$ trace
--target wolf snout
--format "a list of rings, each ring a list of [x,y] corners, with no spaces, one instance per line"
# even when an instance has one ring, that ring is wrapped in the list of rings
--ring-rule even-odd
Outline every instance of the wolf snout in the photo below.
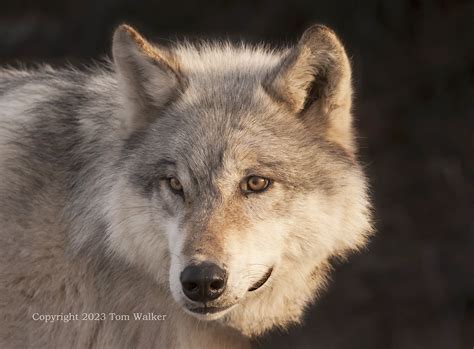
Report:
[[[204,263],[189,265],[183,270],[180,276],[181,283],[184,294],[191,300],[205,303],[206,302],[214,300],[221,296],[225,289],[227,281],[227,272],[215,264],[208,262],[202,262]]]

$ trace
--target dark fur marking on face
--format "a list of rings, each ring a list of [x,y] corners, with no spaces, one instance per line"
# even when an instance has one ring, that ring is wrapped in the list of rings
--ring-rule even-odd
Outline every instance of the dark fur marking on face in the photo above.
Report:
[[[154,191],[159,190],[159,181],[164,179],[168,176],[171,171],[171,169],[177,167],[174,161],[164,159],[160,159],[155,163],[138,163],[134,171],[130,176],[130,180],[133,185],[144,195],[149,198],[150,198]]]

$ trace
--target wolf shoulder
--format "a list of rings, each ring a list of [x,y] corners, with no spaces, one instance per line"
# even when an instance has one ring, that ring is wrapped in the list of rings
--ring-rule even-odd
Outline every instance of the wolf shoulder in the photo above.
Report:
[[[106,67],[86,68],[82,70],[72,68],[54,69],[48,66],[44,66],[31,70],[24,70],[5,68],[0,68],[0,118],[1,122],[9,121],[10,118],[19,122],[29,119],[39,118],[44,119],[53,118],[68,119],[95,117],[97,113],[110,111],[118,107],[118,101],[116,97],[117,83],[112,71]]]
[[[117,85],[112,73],[104,68],[90,69],[86,71],[71,69],[56,69],[47,66],[32,70],[0,68],[0,204],[0,214],[16,203],[12,201],[28,202],[27,197],[66,182],[67,176],[80,171],[93,161],[97,161],[97,154],[107,154],[117,141],[116,132],[121,122],[116,116],[120,110],[119,100],[116,96]]]
[[[117,83],[112,71],[105,67],[80,70],[72,68],[64,69],[55,69],[45,66],[34,70],[0,69],[0,149],[7,150],[13,147],[26,149],[31,152],[35,148],[41,147],[48,159],[64,155],[66,150],[79,149],[84,144],[97,142],[96,146],[111,138],[120,125],[120,99],[117,92]]]

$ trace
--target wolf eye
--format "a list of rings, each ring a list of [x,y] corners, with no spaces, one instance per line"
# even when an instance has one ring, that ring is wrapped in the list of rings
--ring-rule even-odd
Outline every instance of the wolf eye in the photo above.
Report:
[[[168,177],[168,183],[169,185],[172,190],[178,193],[182,193],[183,189],[182,185],[178,179],[174,177],[170,177],[169,179]]]
[[[243,182],[242,180],[241,187],[242,191],[247,192],[254,192],[256,193],[261,192],[265,190],[269,187],[270,183],[270,180],[266,178],[258,176],[248,176]]]

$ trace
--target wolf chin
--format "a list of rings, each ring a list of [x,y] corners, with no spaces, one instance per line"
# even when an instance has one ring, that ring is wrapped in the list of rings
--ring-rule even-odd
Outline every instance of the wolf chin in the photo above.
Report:
[[[246,348],[252,338],[274,327],[284,328],[299,321],[304,310],[326,284],[330,262],[364,246],[372,230],[366,180],[358,160],[351,113],[351,67],[342,44],[330,29],[317,25],[308,29],[295,46],[282,49],[225,43],[186,42],[167,47],[149,43],[135,29],[123,24],[114,33],[111,62],[93,68],[56,70],[46,66],[34,70],[0,69],[0,348],[32,347],[159,348]],[[48,323],[37,319],[46,314],[87,314],[87,319]],[[166,314],[165,321],[134,321],[133,313]],[[109,314],[130,315],[130,321]]]

